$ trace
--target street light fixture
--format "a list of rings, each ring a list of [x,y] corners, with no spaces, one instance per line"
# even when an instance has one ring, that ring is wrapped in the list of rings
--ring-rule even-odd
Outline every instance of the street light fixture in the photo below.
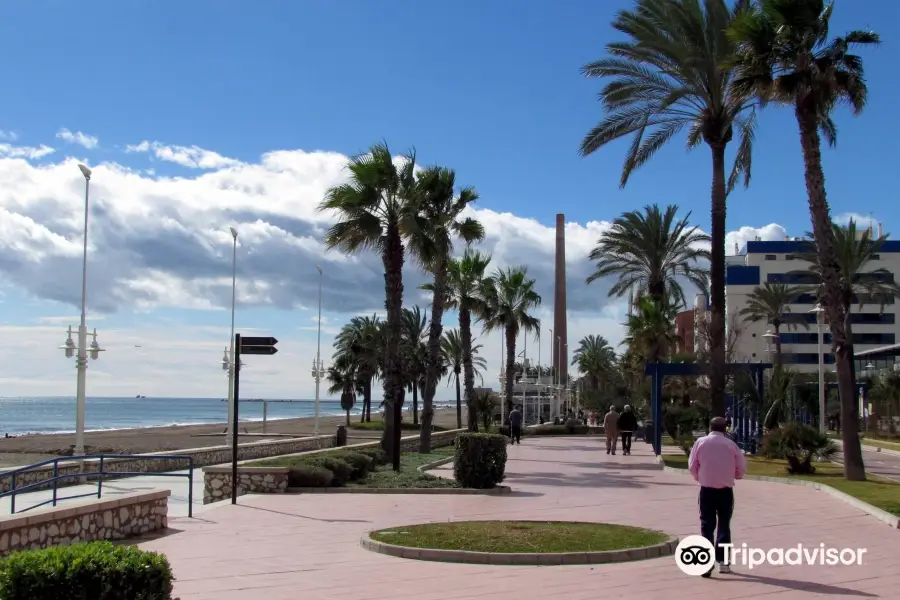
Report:
[[[826,434],[825,409],[825,386],[824,367],[823,346],[823,319],[825,311],[820,302],[819,303],[808,312],[816,315],[817,331],[817,339],[818,349],[817,353],[818,361],[818,383],[819,405],[819,430],[822,434]]]
[[[314,436],[319,436],[320,396],[320,382],[325,374],[320,354],[321,336],[321,326],[323,271],[321,265],[316,266],[319,276],[318,305],[317,347],[317,351],[313,366],[311,373],[315,380],[315,403]]]

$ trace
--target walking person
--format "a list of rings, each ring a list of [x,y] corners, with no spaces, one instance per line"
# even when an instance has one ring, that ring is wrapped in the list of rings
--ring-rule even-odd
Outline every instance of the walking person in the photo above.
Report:
[[[615,405],[611,405],[608,412],[605,416],[603,422],[604,431],[606,436],[606,444],[607,454],[615,455],[618,435],[618,422],[619,416]]]
[[[510,439],[511,443],[520,444],[522,425],[523,416],[519,406],[515,406],[509,415]]]
[[[637,421],[636,416],[629,405],[625,405],[623,412],[619,417],[618,422],[618,430],[621,436],[622,442],[623,455],[630,455],[633,432],[637,429]]]
[[[724,563],[724,548],[720,545],[731,543],[730,523],[734,508],[734,487],[736,479],[742,479],[746,472],[746,461],[742,451],[725,433],[727,427],[725,417],[715,417],[710,422],[710,433],[696,441],[692,449],[689,460],[689,469],[693,478],[700,486],[698,502],[700,515],[701,534],[716,547],[716,561],[719,565],[719,573],[731,573],[730,566]],[[714,566],[702,576],[711,577]]]

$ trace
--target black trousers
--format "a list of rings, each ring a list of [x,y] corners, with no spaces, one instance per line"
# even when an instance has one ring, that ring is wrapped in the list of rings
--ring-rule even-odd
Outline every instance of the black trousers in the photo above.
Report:
[[[510,438],[512,442],[520,444],[521,434],[521,425],[516,427],[510,427]]]
[[[700,517],[701,533],[704,537],[716,546],[716,561],[720,563],[724,562],[724,549],[719,545],[731,543],[730,522],[733,514],[734,504],[734,497],[733,488],[719,488],[701,487],[698,500]]]
[[[621,432],[621,435],[623,452],[630,453],[631,448],[632,434],[631,430],[626,432]]]

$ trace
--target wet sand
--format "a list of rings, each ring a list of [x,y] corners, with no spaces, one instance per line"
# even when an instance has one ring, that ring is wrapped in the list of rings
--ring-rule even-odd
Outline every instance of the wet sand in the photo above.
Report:
[[[131,454],[188,449],[221,445],[229,443],[224,434],[226,424],[212,424],[147,428],[86,432],[85,437],[86,452],[91,453],[101,452]],[[70,454],[75,441],[75,434],[43,434],[0,439],[0,467],[22,466],[63,455]],[[240,427],[241,443],[286,437],[304,437],[314,435],[314,417],[268,421],[264,435],[262,422],[242,422]],[[437,409],[435,413],[434,425],[453,429],[456,425],[456,409]],[[380,430],[359,430],[349,429],[348,442],[357,443],[381,438]],[[335,432],[338,426],[346,423],[346,417],[330,416],[320,418],[320,433],[327,434]],[[351,422],[359,422],[360,416],[351,416]],[[412,421],[408,413],[404,415],[404,421]],[[372,414],[373,420],[380,419],[380,415]],[[415,433],[411,431],[403,434],[408,435]]]

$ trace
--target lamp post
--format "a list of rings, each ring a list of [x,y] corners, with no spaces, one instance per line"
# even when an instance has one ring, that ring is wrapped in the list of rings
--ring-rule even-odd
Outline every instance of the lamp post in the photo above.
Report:
[[[226,431],[227,435],[234,435],[232,430],[234,410],[234,391],[233,387],[235,370],[234,365],[235,361],[234,340],[236,296],[236,245],[238,237],[238,231],[233,227],[228,227],[233,239],[232,274],[231,324],[230,335],[230,349],[226,352],[226,356],[223,360],[223,369],[227,371],[228,385],[228,423]]]
[[[822,434],[826,434],[825,405],[825,386],[823,350],[823,334],[822,329],[823,323],[824,309],[820,302],[808,312],[816,314],[817,330],[817,339],[818,349],[817,353],[818,361],[818,383],[819,405],[819,430]]]
[[[89,190],[92,171],[85,165],[79,163],[78,167],[85,180],[83,246],[82,283],[80,323],[77,334],[77,345],[73,338],[72,326],[68,327],[68,336],[66,341],[60,348],[64,350],[67,358],[76,357],[77,380],[76,385],[76,437],[74,454],[79,456],[84,454],[85,408],[86,394],[86,376],[88,352],[92,360],[96,360],[104,349],[100,349],[95,328],[92,334],[92,342],[89,347],[87,343],[86,310],[87,258],[88,234],[89,202]]]
[[[315,401],[314,436],[319,436],[320,396],[320,383],[321,379],[324,375],[324,371],[320,355],[321,337],[321,322],[322,300],[323,271],[320,265],[316,266],[319,276],[318,305],[317,344],[316,358],[313,366],[312,373],[315,380]]]

